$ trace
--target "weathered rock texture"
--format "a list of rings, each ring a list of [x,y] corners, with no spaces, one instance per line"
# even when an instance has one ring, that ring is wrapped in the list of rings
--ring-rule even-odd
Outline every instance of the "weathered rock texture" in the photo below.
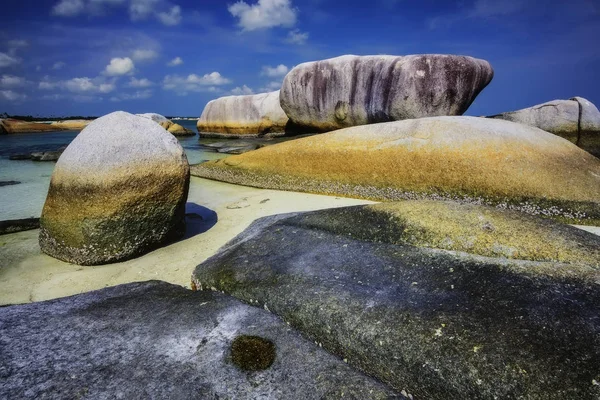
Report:
[[[184,233],[185,204],[189,185],[189,166],[184,151],[175,138],[152,121],[123,112],[114,112],[94,121],[77,136],[60,157],[53,172],[47,199],[41,215],[40,245],[43,252],[62,260],[85,265],[114,262],[136,256],[178,237]]]
[[[0,119],[0,134],[6,134],[8,133],[6,128],[4,124],[4,120],[2,119]]]
[[[58,128],[68,130],[82,130],[93,121],[89,120],[66,120],[64,121],[60,121],[52,122],[51,125]]]
[[[209,102],[203,111],[197,124],[198,130],[203,137],[222,137],[218,134],[231,134],[245,136],[283,135],[286,131],[286,127],[288,123],[288,118],[280,106],[279,91],[251,95],[222,97]]]
[[[358,56],[348,55],[326,60],[301,64],[292,69],[284,79],[281,91],[281,106],[291,121],[298,125],[310,127],[319,131],[326,131],[353,126],[431,116],[460,115],[466,111],[475,98],[492,79],[494,71],[487,61],[464,56],[431,55],[392,56]]]
[[[461,206],[427,202],[397,206],[387,204],[325,210],[297,215],[267,217],[258,221],[195,270],[194,283],[203,290],[213,287],[252,304],[267,308],[326,349],[373,376],[420,399],[597,399],[600,394],[600,342],[597,309],[600,296],[599,237],[572,227],[515,213],[503,214],[489,208],[468,206],[465,210],[466,220],[461,219]],[[420,247],[435,244],[421,238],[447,235],[462,251],[463,223],[477,227],[466,235],[475,241],[478,251],[495,253],[497,248],[528,247],[533,251],[543,240],[535,235],[551,238],[542,247],[556,250],[556,254],[575,251],[566,262],[507,260]],[[431,209],[448,218],[439,221],[441,226],[418,227],[421,220],[432,221]],[[534,260],[554,259],[554,255],[530,254]],[[597,256],[592,265],[589,258],[578,260],[576,253]],[[509,236],[519,230],[517,239]]]
[[[28,122],[19,120],[11,119],[3,119],[1,123],[2,127],[0,130],[4,130],[8,134],[20,133],[41,132],[47,132],[60,131],[69,130],[66,127],[50,123],[34,122]]]
[[[192,168],[192,173],[198,176],[257,187],[340,195],[380,200],[392,200],[418,198],[449,199],[497,205],[564,219],[572,223],[600,225],[600,160],[565,140],[559,137],[539,129],[506,121],[467,117],[433,117],[350,128],[273,145],[244,154],[197,165]]]
[[[13,399],[115,399],[211,399],[381,399],[402,398],[383,385],[367,377],[300,336],[278,318],[263,310],[243,304],[233,298],[216,293],[190,291],[178,286],[154,281],[129,284],[52,301],[0,308],[0,398]],[[232,363],[231,345],[239,335],[254,335],[274,342],[276,352],[273,364],[264,371],[245,372]]]
[[[149,119],[155,122],[175,136],[193,136],[196,134],[193,131],[173,122],[165,117],[159,114],[153,113],[145,113],[143,114],[137,114],[135,115]]]
[[[594,155],[600,158],[600,112],[592,102],[580,97],[575,97],[568,100],[556,100],[545,103],[521,110],[494,115],[487,118],[503,119],[536,127],[555,134],[568,140]]]
[[[8,220],[0,221],[0,235],[19,232],[29,230],[37,229],[40,227],[39,218],[25,218],[27,219]]]

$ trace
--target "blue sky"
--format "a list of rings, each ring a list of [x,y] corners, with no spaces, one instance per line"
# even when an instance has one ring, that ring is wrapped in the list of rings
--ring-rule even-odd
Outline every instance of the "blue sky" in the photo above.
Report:
[[[445,53],[468,55],[488,60],[495,69],[495,77],[466,113],[470,115],[484,115],[517,109],[559,98],[582,96],[600,106],[600,0],[548,0],[544,1],[490,0],[441,1],[437,0],[251,0],[237,1],[207,0],[3,0],[3,22],[0,28],[0,112],[40,115],[100,115],[116,110],[135,112],[156,112],[166,115],[199,116],[208,101],[224,95],[254,93],[278,89],[284,74],[298,63],[344,55]]]

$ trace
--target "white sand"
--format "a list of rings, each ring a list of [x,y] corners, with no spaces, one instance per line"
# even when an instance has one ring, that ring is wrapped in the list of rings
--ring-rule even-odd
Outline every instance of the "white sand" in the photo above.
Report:
[[[192,177],[188,202],[210,209],[217,214],[218,221],[208,230],[135,259],[124,262],[99,266],[79,266],[60,261],[41,253],[37,241],[39,230],[35,230],[0,236],[0,304],[12,304],[46,300],[130,282],[157,279],[189,287],[191,275],[196,266],[215,253],[218,249],[245,229],[256,219],[265,216],[283,213],[371,203],[363,200],[250,188]],[[193,222],[196,227],[207,225],[205,221]],[[195,212],[194,206],[189,206],[187,212]]]

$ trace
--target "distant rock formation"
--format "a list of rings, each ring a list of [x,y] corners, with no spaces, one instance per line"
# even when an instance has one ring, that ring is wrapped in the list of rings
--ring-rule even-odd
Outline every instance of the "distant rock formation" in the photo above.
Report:
[[[585,150],[600,158],[600,112],[592,102],[580,97],[575,97],[568,100],[555,100],[520,110],[489,116],[486,118],[502,119],[536,127],[565,138]]]
[[[251,152],[197,165],[192,168],[193,175],[240,184],[273,189],[301,191],[382,200],[393,200],[418,198],[451,199],[472,202],[482,202],[560,218],[583,224],[600,224],[600,160],[561,138],[539,129],[506,121],[461,116],[457,117],[433,117],[354,127],[273,145]]]
[[[95,120],[76,137],[62,154],[54,169],[47,198],[41,215],[40,246],[42,251],[58,259],[82,265],[92,265],[114,262],[134,257],[182,236],[185,229],[185,206],[189,184],[189,165],[184,151],[177,140],[154,122],[123,112],[115,112]]]
[[[193,131],[173,122],[165,117],[159,114],[153,113],[144,113],[135,115],[146,118],[151,120],[157,123],[172,134],[176,136],[193,136],[196,134]]]
[[[487,61],[464,56],[430,54],[426,55],[394,56],[360,56],[348,55],[325,60],[300,64],[291,70],[284,79],[281,91],[281,106],[291,121],[298,125],[309,127],[319,131],[328,131],[353,126],[432,116],[460,115],[465,112],[476,97],[493,78],[493,69]]]
[[[19,133],[46,132],[62,131],[70,129],[68,127],[52,124],[53,123],[35,122],[30,122],[12,119],[2,119],[0,125],[0,133],[14,134]]]
[[[207,104],[198,121],[197,125],[200,136],[207,137],[238,136],[243,137],[273,135],[278,136],[285,134],[288,118],[280,106],[279,91],[251,95],[222,97],[211,101]]]
[[[93,121],[91,120],[65,120],[63,121],[56,121],[51,123],[51,127],[52,126],[62,129],[69,130],[77,130],[81,131],[82,130]]]

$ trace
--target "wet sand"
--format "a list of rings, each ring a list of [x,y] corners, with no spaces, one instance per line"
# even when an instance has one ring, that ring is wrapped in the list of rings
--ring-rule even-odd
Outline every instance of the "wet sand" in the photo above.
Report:
[[[155,279],[189,287],[191,274],[196,266],[215,253],[218,249],[245,229],[256,219],[265,216],[283,213],[372,203],[364,200],[251,188],[192,177],[186,212],[190,214],[188,218],[188,228],[184,239],[132,260],[113,264],[97,266],[80,266],[63,262],[41,253],[38,243],[39,229],[0,236],[0,305],[22,303],[45,300],[72,295],[125,283]]]

